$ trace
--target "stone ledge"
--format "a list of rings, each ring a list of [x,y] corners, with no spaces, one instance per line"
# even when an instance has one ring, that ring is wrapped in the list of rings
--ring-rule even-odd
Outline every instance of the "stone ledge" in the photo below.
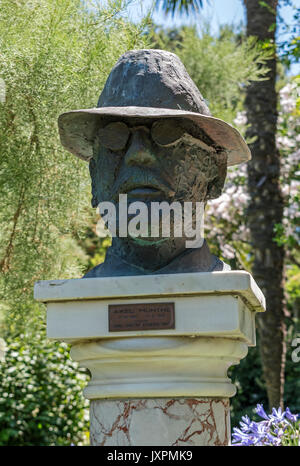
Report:
[[[126,299],[142,297],[146,298],[159,297],[192,295],[197,296],[209,294],[215,295],[234,294],[239,295],[255,312],[261,312],[265,310],[265,297],[250,274],[244,271],[229,271],[225,272],[218,272],[174,274],[121,277],[111,277],[80,279],[40,281],[35,284],[34,296],[37,301],[49,302],[103,299]]]

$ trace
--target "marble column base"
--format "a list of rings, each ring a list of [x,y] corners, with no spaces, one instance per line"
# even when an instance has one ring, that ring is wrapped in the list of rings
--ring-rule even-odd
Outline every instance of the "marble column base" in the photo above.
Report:
[[[230,445],[230,411],[229,398],[215,398],[204,397],[200,398],[162,398],[119,400],[90,400],[90,441],[93,446],[217,446]]]

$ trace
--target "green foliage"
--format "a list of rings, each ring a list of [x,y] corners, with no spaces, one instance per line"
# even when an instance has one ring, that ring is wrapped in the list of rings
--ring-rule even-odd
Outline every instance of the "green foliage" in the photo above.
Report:
[[[155,5],[156,3],[156,8],[162,7],[163,11],[167,13],[171,13],[173,16],[177,10],[180,13],[192,13],[192,14],[200,10],[203,6],[203,0],[156,0]]]
[[[256,347],[250,348],[247,357],[241,360],[240,365],[232,367],[229,371],[229,375],[237,389],[237,395],[231,399],[231,419],[232,427],[238,426],[242,416],[247,415],[252,419],[256,421],[260,421],[259,417],[255,412],[255,407],[257,403],[267,406],[268,402],[266,393],[265,384],[262,378],[262,374],[259,347],[259,340]],[[285,373],[284,402],[284,407],[289,407],[292,412],[298,413],[300,410],[300,364],[292,361],[292,352],[294,348],[291,343],[297,334],[297,327],[299,332],[299,324],[296,320],[289,319],[287,322],[288,330],[286,340],[287,349]]]
[[[257,421],[261,419],[256,415],[254,410],[257,403],[267,405],[268,401],[266,393],[265,385],[262,379],[262,371],[259,351],[258,347],[249,348],[247,357],[241,360],[239,366],[233,366],[229,371],[229,375],[232,381],[236,385],[237,391],[236,396],[231,399],[231,419],[232,427],[238,426],[242,416],[247,415]]]
[[[51,343],[47,342],[44,333],[28,335],[22,334],[18,337],[10,338],[6,340],[8,348],[5,361],[0,364],[0,446],[30,446],[68,445],[72,443],[79,445],[86,443],[88,428],[87,402],[83,398],[82,391],[87,379],[86,374],[69,358],[66,344]]]
[[[287,277],[286,288],[289,298],[289,302],[292,307],[294,303],[299,305],[300,297],[300,289],[299,285],[300,281],[300,267],[295,264],[290,266],[286,272]]]
[[[274,231],[274,241],[281,246],[283,245],[287,252],[288,263],[297,263],[297,256],[299,256],[300,224],[298,212],[299,212],[300,190],[299,191],[300,171],[299,146],[300,130],[299,122],[300,112],[300,76],[295,76],[288,81],[279,91],[281,103],[277,132],[277,144],[281,154],[281,182],[283,193],[285,197],[285,208],[283,222],[275,224]]]
[[[267,69],[267,61],[270,56],[270,51],[262,51],[260,46],[256,44],[254,39],[237,39],[237,35],[229,28],[223,28],[218,37],[213,37],[209,31],[209,27],[204,25],[201,37],[197,33],[196,28],[190,27],[184,27],[178,30],[170,30],[166,32],[159,30],[154,34],[152,39],[155,47],[169,50],[177,54],[181,59],[195,83],[206,100],[213,115],[226,121],[232,123],[237,113],[242,107],[245,86],[251,81],[264,79]]]
[[[299,447],[300,426],[300,420],[296,423],[290,424],[287,428],[282,438],[282,442],[281,445],[284,446],[292,446]]]
[[[300,267],[295,264],[291,264],[287,267],[286,274],[286,286],[285,286],[287,301],[287,307],[289,312],[289,316],[287,319],[287,330],[288,328],[286,339],[287,348],[285,374],[285,383],[284,392],[285,406],[287,406],[294,412],[300,412],[300,362],[296,362],[292,357],[292,354],[296,347],[292,345],[300,334],[300,316],[299,312],[300,308]]]
[[[127,21],[124,14],[126,0],[111,0],[102,7],[98,1],[67,0],[0,0],[0,272],[0,310],[1,332],[8,346],[5,362],[0,365],[0,445],[58,445],[82,443],[87,429],[85,404],[82,394],[85,376],[69,358],[67,346],[46,341],[44,308],[33,302],[33,285],[36,280],[79,277],[85,271],[90,257],[80,241],[93,214],[90,205],[90,181],[87,164],[66,152],[60,144],[57,126],[57,115],[68,110],[95,106],[108,74],[120,55],[129,49],[145,47],[144,28],[147,20],[135,26]]]
[[[78,232],[74,232],[74,237],[76,237],[77,244],[80,246],[81,250],[86,252],[87,259],[85,263],[84,273],[103,262],[104,262],[107,249],[111,244],[111,237],[109,236],[105,237],[105,232],[101,231],[99,238],[98,233],[99,225],[100,215],[95,212],[87,221],[87,225],[84,231],[78,234]]]
[[[233,427],[238,426],[242,416],[247,414],[252,419],[256,421],[260,421],[259,417],[255,412],[255,407],[257,403],[267,406],[268,402],[266,394],[265,385],[262,375],[259,346],[259,339],[256,347],[250,348],[247,357],[241,360],[239,366],[234,366],[229,370],[229,374],[233,382],[237,388],[237,395],[231,399],[231,421]],[[286,345],[287,351],[286,356],[285,375],[284,398],[284,406],[289,407],[292,412],[296,413],[300,413],[300,363],[292,360],[292,353],[295,348],[292,344],[294,340],[300,332],[299,309],[300,295],[299,291],[300,275],[299,267],[295,266],[289,266],[287,271],[286,292],[288,310],[290,311],[290,317],[286,318],[287,333],[286,338]]]
[[[285,377],[284,400],[285,406],[288,406],[291,410],[291,411],[299,413],[300,411],[300,363],[293,361],[292,357],[292,353],[295,348],[292,345],[292,341],[296,336],[298,327],[298,336],[300,332],[299,322],[297,323],[290,324],[289,334],[287,338],[287,353],[286,358]]]

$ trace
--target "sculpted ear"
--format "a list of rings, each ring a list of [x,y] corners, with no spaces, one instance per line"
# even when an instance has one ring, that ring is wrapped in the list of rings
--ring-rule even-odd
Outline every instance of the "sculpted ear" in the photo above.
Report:
[[[99,202],[97,197],[96,182],[96,163],[94,159],[95,158],[91,158],[89,162],[89,170],[91,178],[92,196],[91,204],[93,208],[96,208],[98,206]]]
[[[208,183],[207,191],[206,200],[218,198],[222,193],[227,173],[227,151],[221,151],[216,156],[216,161],[218,169],[218,174],[213,180]]]

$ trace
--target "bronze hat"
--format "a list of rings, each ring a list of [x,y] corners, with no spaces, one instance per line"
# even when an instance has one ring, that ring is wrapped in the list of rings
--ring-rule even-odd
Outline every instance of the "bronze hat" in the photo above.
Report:
[[[58,121],[61,143],[67,150],[84,160],[89,161],[93,155],[93,141],[102,118],[110,117],[114,119],[143,119],[143,121],[171,118],[189,119],[195,125],[217,146],[224,149],[228,155],[228,166],[234,165],[250,160],[251,156],[250,150],[238,130],[222,120],[211,116],[205,101],[180,60],[175,54],[166,51],[153,49],[147,50],[142,49],[130,51],[121,56],[112,70],[107,80],[98,102],[97,107],[93,108],[70,111],[60,115]]]

